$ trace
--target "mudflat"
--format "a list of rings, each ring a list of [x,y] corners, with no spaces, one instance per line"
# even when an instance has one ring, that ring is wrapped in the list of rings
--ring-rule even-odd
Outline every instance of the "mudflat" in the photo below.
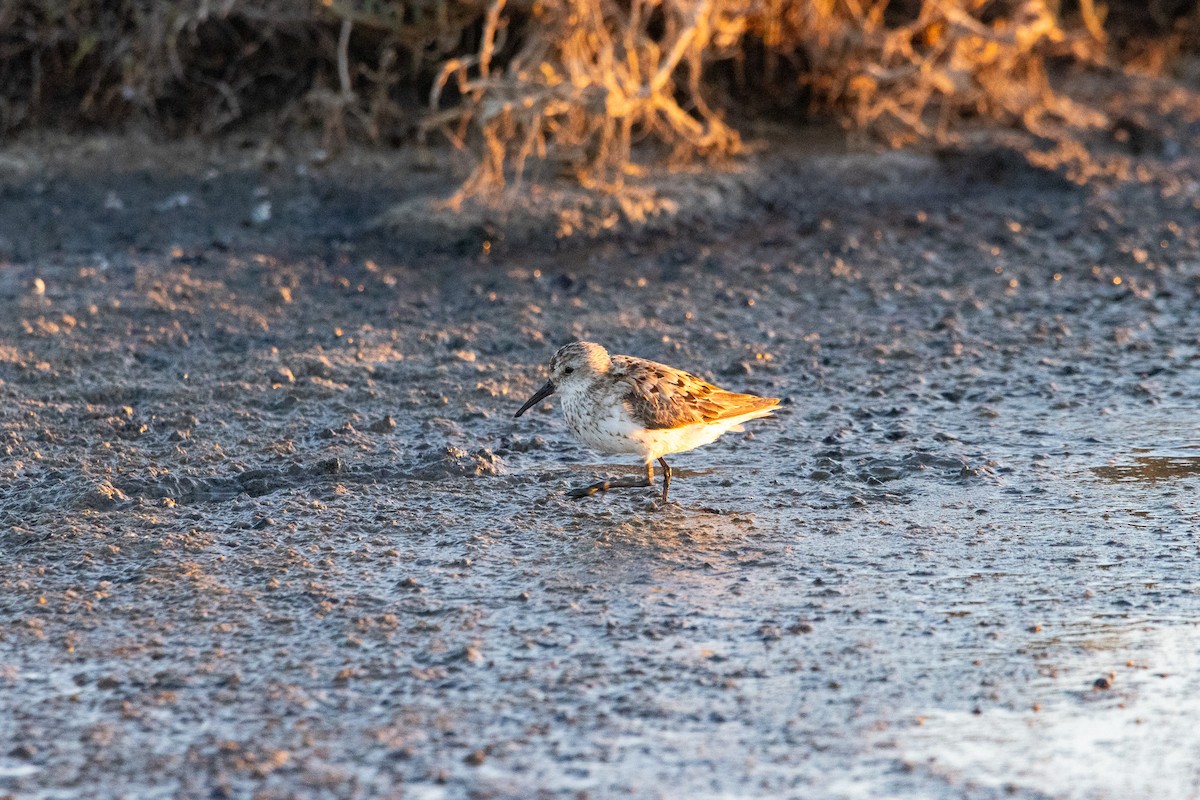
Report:
[[[583,240],[556,240],[554,219],[530,223],[520,238],[493,224],[372,224],[391,208],[453,185],[404,154],[353,153],[324,166],[293,152],[266,159],[189,145],[74,138],[13,146],[0,164],[0,481],[0,797],[507,798],[612,797],[989,798],[1193,797],[1200,791],[1197,551],[1200,469],[1200,130],[1190,121],[1128,155],[1134,174],[1078,184],[1001,146],[944,152],[822,153],[780,146],[731,173],[681,177],[705,208]],[[641,466],[589,453],[573,441],[550,401],[513,421],[557,346],[577,338],[686,369],[731,389],[784,398],[776,417],[676,459],[671,506],[635,489],[574,502],[568,489]]]

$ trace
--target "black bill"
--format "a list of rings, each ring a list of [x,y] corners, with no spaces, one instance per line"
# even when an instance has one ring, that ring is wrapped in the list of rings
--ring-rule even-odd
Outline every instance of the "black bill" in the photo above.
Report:
[[[554,393],[555,389],[553,383],[549,381],[542,387],[531,397],[524,404],[516,413],[513,417],[520,417],[524,412],[537,403]]]

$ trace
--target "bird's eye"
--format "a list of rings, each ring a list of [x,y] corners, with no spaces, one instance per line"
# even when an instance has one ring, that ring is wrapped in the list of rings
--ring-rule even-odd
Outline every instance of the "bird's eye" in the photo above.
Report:
[[[564,374],[571,374],[575,371],[573,367],[566,367],[564,370]]]

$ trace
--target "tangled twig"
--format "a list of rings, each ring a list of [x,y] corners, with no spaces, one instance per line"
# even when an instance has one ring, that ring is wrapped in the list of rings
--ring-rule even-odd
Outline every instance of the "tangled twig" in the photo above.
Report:
[[[811,89],[814,102],[839,114],[848,127],[874,133],[892,144],[945,135],[952,121],[962,115],[982,115],[1016,123],[1036,132],[1047,114],[1088,126],[1100,123],[1100,117],[1074,106],[1052,90],[1044,62],[1048,55],[1073,47],[1076,55],[1100,52],[1103,34],[1092,2],[1083,2],[1084,32],[1069,35],[1048,0],[923,0],[915,17],[898,23],[886,21],[887,0],[827,2],[811,0],[538,0],[520,46],[501,70],[496,67],[497,44],[508,25],[505,0],[492,0],[483,22],[481,43],[475,55],[448,59],[434,84],[426,127],[438,127],[463,146],[472,130],[480,137],[481,155],[477,168],[453,200],[519,186],[531,157],[554,162],[587,185],[618,192],[635,170],[632,145],[639,135],[666,145],[675,159],[720,158],[743,150],[743,142],[707,97],[706,73],[719,61],[738,58],[749,36],[769,49],[765,68],[772,76],[780,59],[801,51],[807,69],[798,78]],[[460,100],[456,107],[442,107],[449,87]]]

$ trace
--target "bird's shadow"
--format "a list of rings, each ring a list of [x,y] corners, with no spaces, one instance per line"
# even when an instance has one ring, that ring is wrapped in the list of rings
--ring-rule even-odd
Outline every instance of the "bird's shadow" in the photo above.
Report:
[[[726,473],[742,475],[748,472],[758,472],[757,468],[744,466],[728,467],[719,466],[694,469],[674,467],[669,500],[665,504],[661,498],[662,472],[656,469],[654,486],[639,485],[619,486],[586,494],[572,494],[601,482],[637,478],[644,475],[644,467],[624,464],[566,464],[543,473],[539,478],[542,483],[557,483],[565,469],[575,473],[589,473],[590,480],[572,480],[570,486],[555,488],[534,503],[538,507],[560,507],[573,510],[576,517],[585,518],[593,515],[611,520],[613,514],[647,514],[646,520],[654,520],[657,527],[670,520],[692,522],[705,518],[734,518],[740,521],[753,517],[753,508],[727,507],[713,502],[712,491],[701,491],[703,484],[688,485],[688,479],[718,476]],[[622,516],[622,521],[629,521],[629,516]]]

